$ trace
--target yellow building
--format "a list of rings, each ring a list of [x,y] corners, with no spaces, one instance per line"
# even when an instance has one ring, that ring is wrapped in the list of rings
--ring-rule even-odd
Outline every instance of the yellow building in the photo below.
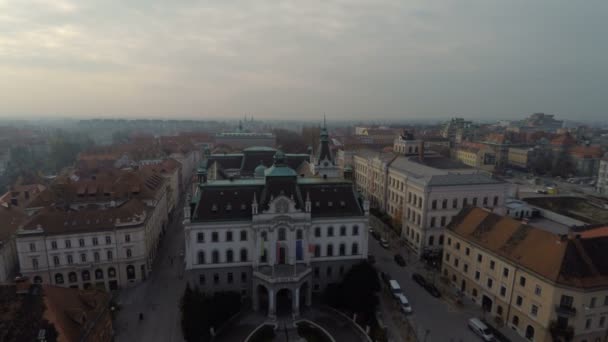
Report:
[[[494,170],[496,162],[496,156],[494,151],[489,147],[481,143],[463,142],[454,149],[453,156],[455,159],[471,167],[490,172]]]
[[[590,230],[574,235],[558,235],[531,226],[509,217],[504,217],[479,208],[470,208],[462,211],[446,229],[446,241],[444,249],[442,271],[443,277],[466,296],[485,309],[501,324],[506,324],[530,341],[571,341],[584,342],[607,341],[608,297],[608,264],[605,251],[608,247],[608,227]]]

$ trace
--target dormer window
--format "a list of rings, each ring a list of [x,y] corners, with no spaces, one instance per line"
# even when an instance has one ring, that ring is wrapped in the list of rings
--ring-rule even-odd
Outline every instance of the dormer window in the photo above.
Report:
[[[318,201],[316,201],[315,204],[316,207],[320,207],[320,202]]]
[[[230,203],[229,202],[226,206],[226,211],[231,211],[232,207]]]
[[[331,201],[329,201],[328,204],[329,207],[332,207],[333,206],[333,202]]]
[[[241,204],[240,208],[242,212],[243,211],[246,210],[246,204]]]
[[[213,212],[217,212],[218,210],[218,208],[216,204],[213,204],[211,208],[212,213]]]

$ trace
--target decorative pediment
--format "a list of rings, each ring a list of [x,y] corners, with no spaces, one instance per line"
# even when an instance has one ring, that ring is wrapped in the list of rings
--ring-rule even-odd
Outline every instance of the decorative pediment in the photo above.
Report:
[[[264,213],[275,214],[286,214],[299,211],[295,207],[295,201],[285,196],[279,196],[272,199],[269,205],[268,210]]]

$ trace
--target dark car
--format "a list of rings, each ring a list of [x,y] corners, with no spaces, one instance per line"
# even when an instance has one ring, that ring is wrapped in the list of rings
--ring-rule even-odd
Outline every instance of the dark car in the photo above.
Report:
[[[398,254],[395,254],[394,257],[395,262],[400,266],[405,268],[406,264],[405,260],[402,255]]]
[[[439,291],[433,284],[429,283],[427,283],[424,287],[433,297],[437,298],[441,297],[441,293]]]
[[[421,286],[424,287],[426,287],[427,283],[426,280],[421,274],[417,273],[413,273],[412,275],[412,279]]]

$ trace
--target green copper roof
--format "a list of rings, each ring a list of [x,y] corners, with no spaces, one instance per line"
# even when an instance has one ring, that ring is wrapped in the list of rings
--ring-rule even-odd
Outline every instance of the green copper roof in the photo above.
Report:
[[[297,177],[297,175],[295,171],[287,166],[281,166],[273,165],[273,166],[267,169],[266,169],[264,173],[266,177],[283,177],[292,176]]]
[[[271,147],[263,146],[253,146],[248,148],[247,148],[242,151],[275,151],[277,150]]]

